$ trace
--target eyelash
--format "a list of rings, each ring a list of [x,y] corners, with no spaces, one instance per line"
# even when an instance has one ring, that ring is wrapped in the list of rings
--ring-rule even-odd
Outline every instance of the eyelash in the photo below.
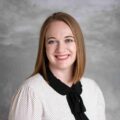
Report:
[[[53,40],[50,40],[49,39],[48,44],[52,44],[58,41]]]
[[[72,39],[66,39],[65,42],[69,43],[75,41]]]

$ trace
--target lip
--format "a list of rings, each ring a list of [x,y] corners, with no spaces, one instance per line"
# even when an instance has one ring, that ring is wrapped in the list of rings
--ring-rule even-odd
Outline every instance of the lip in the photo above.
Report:
[[[66,54],[62,55],[55,55],[55,57],[59,60],[64,60],[68,59],[70,55],[69,54]]]

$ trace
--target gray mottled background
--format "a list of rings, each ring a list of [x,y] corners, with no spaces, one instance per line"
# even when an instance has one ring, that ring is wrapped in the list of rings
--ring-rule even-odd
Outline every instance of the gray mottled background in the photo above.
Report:
[[[10,102],[12,96],[23,81],[27,77],[32,73],[34,66],[37,54],[38,44],[38,40],[40,27],[43,22],[47,16],[54,12],[58,11],[62,11],[67,12],[75,17],[80,24],[84,34],[86,46],[87,54],[87,64],[85,76],[89,77],[95,80],[99,85],[103,92],[105,98],[106,106],[106,112],[107,120],[120,120],[120,92],[119,94],[120,86],[120,51],[119,53],[120,47],[120,0],[0,0],[0,120],[7,120]]]

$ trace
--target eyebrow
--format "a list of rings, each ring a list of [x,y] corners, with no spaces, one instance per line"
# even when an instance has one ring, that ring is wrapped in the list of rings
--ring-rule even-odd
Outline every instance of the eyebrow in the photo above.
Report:
[[[47,40],[52,39],[57,39],[54,37],[48,37]]]
[[[65,38],[69,38],[70,37],[74,38],[74,36],[65,36]]]

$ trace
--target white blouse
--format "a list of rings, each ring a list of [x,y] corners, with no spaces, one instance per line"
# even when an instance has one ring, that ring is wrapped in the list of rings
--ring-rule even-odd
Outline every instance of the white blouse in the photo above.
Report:
[[[9,116],[9,120],[75,120],[74,115],[72,114],[66,98],[66,95],[62,95],[58,93],[46,82],[42,76],[39,73],[27,79],[18,90],[16,94],[13,98],[10,109]],[[86,112],[85,113],[89,119],[90,120],[105,120],[105,103],[103,95],[99,87],[94,80],[93,80],[86,78],[82,78],[81,81],[83,91],[82,92],[81,96],[83,100],[84,104],[86,108]]]

